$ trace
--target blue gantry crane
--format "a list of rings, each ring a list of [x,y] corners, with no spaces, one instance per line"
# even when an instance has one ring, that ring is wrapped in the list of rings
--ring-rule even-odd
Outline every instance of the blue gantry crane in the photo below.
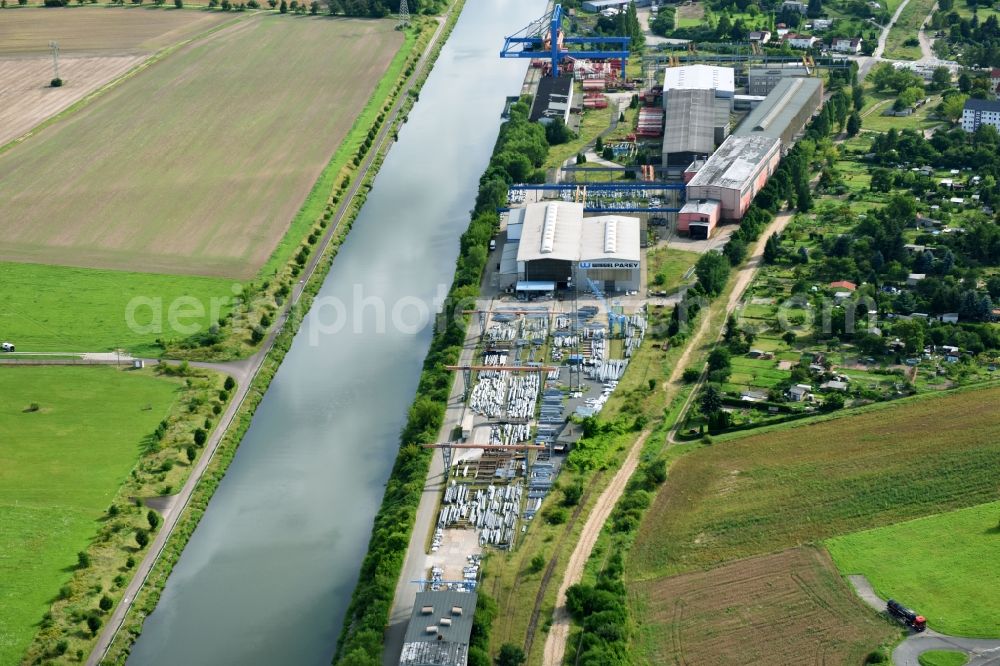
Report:
[[[615,312],[610,302],[607,301],[602,291],[594,280],[587,278],[588,284],[592,292],[597,299],[604,304],[608,314],[609,330],[609,337],[614,337],[615,325],[619,326],[622,337],[625,337],[625,331],[626,323],[628,319],[626,315]]]
[[[567,37],[562,29],[563,10],[561,4],[556,4],[552,11],[532,23],[514,35],[506,37],[503,48],[500,53],[501,58],[549,58],[551,66],[551,75],[558,77],[560,70],[560,62],[565,59],[594,59],[601,60],[620,59],[622,76],[624,76],[626,62],[629,55],[628,46],[630,37],[595,36],[589,37]],[[588,46],[600,47],[593,50],[582,48]]]

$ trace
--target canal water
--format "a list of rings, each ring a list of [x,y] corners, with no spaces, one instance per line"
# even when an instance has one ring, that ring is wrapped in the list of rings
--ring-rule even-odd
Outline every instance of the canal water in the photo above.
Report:
[[[420,317],[450,285],[461,234],[467,225],[478,182],[494,144],[506,95],[519,93],[527,62],[498,59],[504,35],[515,32],[545,11],[541,0],[467,0],[463,13],[386,160],[363,209],[322,287],[313,312],[301,329],[267,393],[225,477],[169,579],[156,611],[149,617],[128,661],[133,665],[324,665],[330,662],[397,448],[399,435],[431,337],[431,328],[417,326]]]

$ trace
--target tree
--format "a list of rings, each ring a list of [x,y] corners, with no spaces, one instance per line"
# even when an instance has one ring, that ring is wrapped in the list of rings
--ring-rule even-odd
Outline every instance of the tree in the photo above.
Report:
[[[846,127],[846,132],[848,137],[853,137],[857,135],[861,128],[861,119],[859,114],[856,112],[851,113],[848,119]]]
[[[718,412],[722,409],[722,395],[719,389],[713,384],[708,384],[703,391],[700,400],[700,405],[702,413],[708,417]]]
[[[279,12],[282,14],[286,14],[288,10],[287,0],[281,0],[279,7]]]
[[[965,103],[968,98],[965,94],[955,93],[957,94],[946,95],[943,100],[938,109],[940,115],[953,123],[958,121],[962,116]]]
[[[777,232],[771,235],[766,241],[763,256],[765,263],[772,264],[776,263],[780,255],[780,244]]]
[[[711,251],[702,255],[696,264],[695,271],[699,282],[707,294],[714,296],[719,294],[724,287],[730,271],[730,265],[727,258],[718,252]]]
[[[147,521],[149,525],[151,530],[155,530],[159,526],[160,522],[160,517],[154,510],[150,509],[147,513]]]
[[[934,69],[932,75],[932,79],[931,81],[934,87],[939,90],[944,90],[950,87],[951,83],[951,71],[946,67],[942,66]]]
[[[187,459],[189,463],[193,463],[197,455],[197,450],[194,445],[187,446],[185,451]]]
[[[78,568],[83,569],[89,568],[91,562],[89,554],[84,551],[80,551],[78,554]]]
[[[721,347],[717,347],[708,355],[708,366],[710,371],[726,369],[731,369],[731,355],[728,349]]]
[[[174,4],[176,9],[182,9],[184,5],[183,4],[183,0],[174,0]]]
[[[605,160],[609,161],[613,161],[615,156],[613,150],[610,146],[606,146],[602,152],[601,156]]]
[[[96,615],[88,615],[86,622],[87,626],[90,631],[92,636],[96,637],[97,633],[102,625],[102,620]]]
[[[106,612],[110,610],[113,606],[113,601],[108,595],[103,595],[99,602],[99,607],[102,611]]]
[[[746,243],[742,239],[733,236],[723,248],[723,253],[733,267],[737,266],[742,262],[746,255],[747,249]]]
[[[193,435],[193,439],[196,445],[200,447],[200,446],[204,445],[207,440],[207,432],[203,429],[199,428],[194,431]]]
[[[574,138],[574,133],[566,125],[561,117],[556,117],[545,126],[545,130],[546,140],[549,145],[556,145],[563,144]]]
[[[789,346],[793,345],[797,338],[797,335],[792,331],[786,331],[782,336],[782,340]]]
[[[599,154],[603,153],[604,146],[602,137],[598,136],[595,141],[595,152]]]
[[[810,18],[819,18],[822,14],[822,4],[821,0],[809,0],[807,8],[807,16]]]
[[[496,666],[519,666],[525,662],[526,657],[522,648],[512,644],[506,643],[501,646],[496,662]]]
[[[544,556],[540,554],[536,554],[531,560],[528,569],[528,573],[537,573],[541,571],[545,566],[546,562]]]
[[[140,549],[144,548],[148,545],[149,539],[148,533],[144,530],[140,528],[136,530],[135,535],[135,540],[138,545]]]

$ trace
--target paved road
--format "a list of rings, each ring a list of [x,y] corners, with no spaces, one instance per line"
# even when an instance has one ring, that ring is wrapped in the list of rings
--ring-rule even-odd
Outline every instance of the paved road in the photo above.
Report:
[[[1000,639],[978,639],[948,636],[929,629],[925,632],[912,634],[896,647],[892,655],[895,666],[919,666],[919,654],[929,650],[951,650],[963,652],[970,656],[966,666],[1000,666]],[[879,613],[884,613],[887,604],[873,589],[867,578],[862,575],[847,575],[848,579],[861,599]]]
[[[290,296],[258,352],[250,358],[230,363],[213,363],[191,362],[191,366],[217,369],[232,374],[238,383],[237,392],[206,443],[204,452],[197,461],[185,485],[169,504],[163,524],[138,567],[120,602],[114,609],[87,660],[87,666],[96,666],[104,656],[119,630],[131,605],[163,549],[191,496],[247,394],[251,385],[293,310],[297,306],[306,286],[322,260],[326,250],[348,212],[376,157],[382,153],[392,129],[399,118],[403,102],[409,98],[409,92],[427,67],[429,56],[439,39],[448,14],[440,19],[438,26],[411,75],[398,95],[370,150],[362,162],[324,235],[302,273],[300,280],[293,288]]]

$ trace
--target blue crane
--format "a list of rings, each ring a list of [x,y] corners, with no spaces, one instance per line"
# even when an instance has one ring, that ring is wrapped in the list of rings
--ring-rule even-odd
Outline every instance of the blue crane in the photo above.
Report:
[[[556,4],[551,12],[536,20],[514,35],[506,37],[500,54],[501,58],[529,58],[546,57],[550,60],[552,76],[559,77],[559,64],[564,59],[620,59],[622,76],[624,77],[626,62],[629,55],[628,46],[630,37],[595,36],[591,37],[566,37],[562,27],[563,10],[561,4]],[[591,45],[599,47],[610,46],[610,50],[597,49],[593,50],[569,50],[573,48],[578,49],[585,45]]]
[[[602,292],[594,280],[587,278],[588,285],[596,298],[603,303],[607,310],[609,326],[609,337],[613,337],[616,323],[620,326],[621,335],[625,337],[625,328],[628,317],[623,314],[616,313],[609,302],[605,298]]]

